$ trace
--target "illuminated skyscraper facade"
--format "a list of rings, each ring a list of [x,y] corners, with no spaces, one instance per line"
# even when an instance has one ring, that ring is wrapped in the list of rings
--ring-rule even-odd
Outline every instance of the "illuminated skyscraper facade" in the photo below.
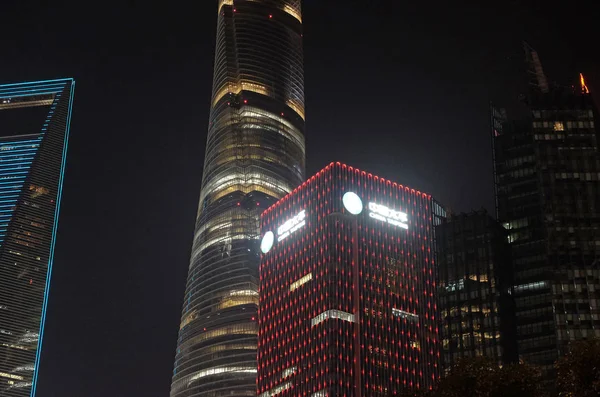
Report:
[[[600,246],[600,160],[598,140],[598,115],[591,95],[581,76],[581,84],[575,87],[550,87],[546,84],[537,84],[530,92],[527,103],[530,114],[525,119],[507,121],[506,113],[492,108],[493,135],[498,218],[508,230],[515,270],[514,296],[517,312],[518,347],[520,358],[540,366],[549,379],[552,375],[554,362],[568,350],[568,344],[573,340],[600,337],[600,298],[597,293]],[[537,64],[538,76],[543,74],[538,60]],[[546,79],[538,77],[538,82]]]
[[[264,254],[261,261],[258,357],[258,396],[390,396],[408,388],[429,388],[438,377],[439,347],[435,297],[434,222],[445,213],[430,196],[339,163],[332,163],[263,213],[261,250]]]
[[[444,223],[436,227],[436,238],[439,280],[438,285],[438,299],[442,323],[441,330],[444,369],[449,370],[460,358],[483,356],[491,358],[501,364],[517,362],[516,331],[514,312],[514,302],[512,298],[513,269],[507,231],[484,210],[474,212],[449,216]]]
[[[0,85],[0,396],[13,397],[35,396],[51,274],[65,164],[74,89],[74,81],[70,79],[5,85]]]
[[[259,217],[261,212],[302,182],[304,173],[304,98],[301,5],[299,0],[219,0],[212,103],[201,192],[188,278],[185,294],[170,396],[253,396],[256,390],[256,370],[259,245]]]

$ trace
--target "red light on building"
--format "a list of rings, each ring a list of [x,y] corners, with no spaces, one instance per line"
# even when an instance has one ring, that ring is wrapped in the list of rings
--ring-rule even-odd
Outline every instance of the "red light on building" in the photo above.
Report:
[[[439,345],[434,296],[435,283],[432,211],[436,205],[430,196],[398,185],[339,163],[332,163],[263,213],[261,218],[262,256],[260,268],[260,289],[258,353],[258,396],[364,396],[397,394],[404,388],[429,388],[438,376]]]

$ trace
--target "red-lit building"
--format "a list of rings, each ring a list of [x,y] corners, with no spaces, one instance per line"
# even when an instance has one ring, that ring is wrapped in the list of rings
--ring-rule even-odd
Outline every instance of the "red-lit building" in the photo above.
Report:
[[[428,195],[339,163],[332,163],[263,213],[261,219],[261,246],[259,323],[257,384],[259,397],[284,396],[392,396],[407,388],[429,388],[439,376],[439,345],[435,299],[434,222],[445,215],[443,209]]]

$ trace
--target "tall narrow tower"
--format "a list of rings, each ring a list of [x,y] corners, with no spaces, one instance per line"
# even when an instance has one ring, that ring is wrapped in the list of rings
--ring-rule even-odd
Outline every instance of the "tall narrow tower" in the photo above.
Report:
[[[40,365],[45,320],[48,303],[64,176],[75,85],[73,78],[56,80],[0,85],[0,397],[35,397]]]
[[[254,396],[256,392],[256,374],[259,245],[259,214],[301,183],[304,177],[304,103],[301,0],[219,0],[212,103],[201,193],[177,347],[171,391],[171,397],[210,396]]]

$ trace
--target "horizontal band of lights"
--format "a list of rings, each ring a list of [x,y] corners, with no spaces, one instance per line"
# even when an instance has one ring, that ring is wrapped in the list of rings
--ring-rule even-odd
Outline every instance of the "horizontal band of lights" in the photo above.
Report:
[[[281,378],[284,379],[295,373],[297,371],[297,367],[292,367],[285,369],[282,373],[282,374]]]
[[[304,276],[297,281],[291,284],[290,287],[290,293],[298,288],[311,280],[312,280],[312,273],[310,273],[305,276]]]
[[[406,319],[412,322],[418,322],[419,316],[416,314],[408,312],[396,308],[392,308],[392,312],[394,315],[403,319]]]
[[[328,397],[328,394],[326,390],[321,390],[312,394],[311,397]]]
[[[223,336],[234,335],[254,335],[258,332],[256,326],[253,322],[252,324],[237,324],[232,326],[220,328],[204,332],[197,336],[193,338],[186,341],[186,343],[179,345],[180,349],[185,349],[194,345],[201,342],[211,339],[216,338]]]
[[[215,368],[211,368],[204,370],[198,372],[189,378],[189,384],[203,377],[222,374],[225,373],[256,373],[257,371],[255,367],[219,367]]]
[[[15,380],[22,380],[25,378],[22,376],[16,375],[3,372],[0,372],[0,377],[2,377]]]
[[[548,283],[545,281],[541,281],[537,282],[533,282],[531,283],[518,285],[514,287],[514,292],[517,293],[524,291],[531,290],[536,290],[541,289],[548,288]]]
[[[284,5],[283,10],[290,15],[296,19],[300,22],[302,22],[302,17],[300,12],[299,12],[294,8],[288,5]]]
[[[328,310],[311,319],[311,326],[315,326],[329,319],[340,319],[344,321],[351,322],[355,322],[355,315],[342,311],[333,309],[332,310]]]
[[[272,389],[267,391],[260,394],[259,397],[269,397],[274,396],[292,387],[292,382],[286,382]],[[297,370],[297,367],[291,367],[282,371],[281,378],[283,380],[294,374]]]
[[[179,380],[172,385],[172,390],[177,391],[189,386],[200,379],[206,377],[227,374],[237,374],[238,376],[241,374],[256,374],[257,371],[255,367],[247,366],[225,366],[221,367],[217,367],[209,368],[196,372],[185,377]]]
[[[276,395],[292,387],[292,383],[291,382],[287,382],[285,383],[280,385],[276,387],[271,390],[259,394],[259,397],[271,397]]]

